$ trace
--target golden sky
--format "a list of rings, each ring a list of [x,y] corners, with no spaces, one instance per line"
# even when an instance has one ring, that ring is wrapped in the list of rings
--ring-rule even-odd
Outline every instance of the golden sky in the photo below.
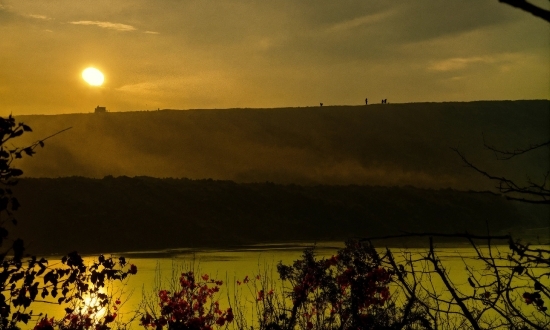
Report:
[[[43,114],[91,112],[96,105],[106,106],[111,112],[167,108],[177,109],[208,108],[312,106],[322,102],[326,105],[346,105],[363,104],[366,96],[374,104],[385,98],[391,103],[434,101],[505,100],[510,99],[550,99],[550,24],[529,14],[493,0],[426,0],[420,1],[398,0],[326,0],[304,1],[288,0],[261,1],[243,0],[213,1],[168,0],[146,1],[58,0],[54,1],[0,0],[0,115]],[[82,80],[81,72],[90,65],[104,72],[106,82],[100,87],[92,87]],[[548,1],[539,0],[541,5],[549,7]]]

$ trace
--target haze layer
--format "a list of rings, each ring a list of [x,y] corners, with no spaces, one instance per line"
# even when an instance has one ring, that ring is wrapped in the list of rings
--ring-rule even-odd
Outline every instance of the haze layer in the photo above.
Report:
[[[550,166],[547,148],[505,161],[497,161],[492,152],[484,148],[484,143],[511,150],[548,140],[550,136],[550,101],[537,101],[496,101],[457,103],[427,103],[268,109],[176,110],[95,114],[44,115],[20,116],[16,118],[32,127],[35,132],[26,136],[28,142],[42,138],[67,127],[72,129],[47,141],[45,148],[32,158],[26,157],[18,163],[28,177],[54,177],[79,176],[99,178],[109,175],[166,177],[199,179],[208,178],[246,182],[265,182],[311,184],[411,185],[425,188],[492,189],[494,184],[465,166],[451,147],[457,148],[479,167],[492,173],[523,181],[528,177],[540,181]]]

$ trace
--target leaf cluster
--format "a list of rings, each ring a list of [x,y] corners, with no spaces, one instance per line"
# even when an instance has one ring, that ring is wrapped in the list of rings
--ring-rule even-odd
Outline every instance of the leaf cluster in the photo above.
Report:
[[[248,276],[236,283],[247,287],[257,296],[256,301],[257,325],[259,329],[406,329],[413,328],[417,320],[411,317],[416,311],[404,313],[403,309],[396,304],[396,296],[390,295],[390,287],[395,279],[394,270],[382,266],[382,259],[371,245],[355,241],[348,241],[343,249],[330,258],[317,258],[314,249],[306,249],[300,258],[289,265],[278,263],[277,268],[281,284],[276,285],[266,276],[257,276],[251,280]],[[240,329],[247,328],[242,312],[237,309],[237,323]],[[239,301],[235,298],[235,305],[239,306]]]
[[[110,303],[110,297],[101,291],[110,281],[123,281],[130,275],[137,274],[137,266],[129,265],[123,257],[116,260],[101,255],[90,265],[86,265],[82,257],[75,250],[62,258],[61,263],[52,264],[44,258],[25,255],[25,246],[22,239],[9,240],[8,224],[18,224],[13,213],[21,206],[10,188],[17,183],[17,177],[22,175],[23,171],[13,166],[14,161],[25,156],[33,156],[37,147],[44,147],[44,141],[62,132],[62,131],[23,147],[9,146],[8,143],[28,132],[33,132],[30,127],[21,122],[17,123],[11,115],[6,118],[0,117],[0,248],[5,248],[0,254],[0,329],[15,329],[20,322],[27,324],[34,318],[42,315],[34,313],[32,307],[38,302],[65,305],[66,317],[55,324],[64,329],[86,329],[99,324],[97,320],[91,322],[93,314]],[[39,319],[37,327],[47,329],[53,327],[55,321],[46,317]],[[100,323],[105,327],[114,320],[117,314],[108,313]],[[87,297],[93,297],[96,302],[95,306],[87,306],[84,302]]]

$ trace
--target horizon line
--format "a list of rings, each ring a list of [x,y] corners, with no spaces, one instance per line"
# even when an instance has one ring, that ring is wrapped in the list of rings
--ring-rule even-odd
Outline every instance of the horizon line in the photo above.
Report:
[[[298,106],[263,107],[240,107],[218,108],[165,108],[134,110],[111,111],[107,109],[107,113],[125,113],[148,112],[171,111],[199,111],[222,110],[265,110],[288,109],[301,109],[312,108],[335,107],[358,107],[381,106],[401,105],[408,104],[435,104],[458,103],[494,102],[507,102],[530,101],[550,101],[550,99],[516,99],[514,100],[510,99],[506,100],[502,99],[503,100],[483,100],[461,101],[420,101],[406,102],[386,103],[384,104],[380,103],[347,105],[329,104],[318,105]],[[13,113],[6,115],[0,115],[2,117],[12,115],[13,117],[20,116],[46,116],[65,115],[88,114],[97,114],[92,111],[90,112],[54,113],[50,114],[40,113],[13,115]]]

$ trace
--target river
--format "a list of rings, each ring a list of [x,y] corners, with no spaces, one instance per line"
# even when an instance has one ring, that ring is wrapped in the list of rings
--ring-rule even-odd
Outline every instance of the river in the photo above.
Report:
[[[106,293],[113,293],[115,298],[120,297],[121,303],[116,320],[126,322],[138,310],[145,296],[153,297],[159,289],[170,289],[170,284],[184,271],[194,270],[198,274],[209,274],[210,278],[224,281],[218,296],[221,308],[229,307],[228,299],[236,297],[247,306],[253,306],[257,288],[254,288],[254,281],[259,274],[263,280],[269,277],[277,283],[278,277],[275,266],[280,262],[289,265],[300,257],[305,247],[311,247],[312,244],[297,243],[288,244],[255,245],[230,249],[181,249],[166,251],[147,251],[114,253],[112,257],[124,256],[129,264],[135,264],[138,268],[137,275],[129,277],[124,286],[117,285],[106,289]],[[473,259],[475,252],[471,247],[444,247],[436,250],[451,280],[456,285],[468,291],[468,275],[465,270],[465,261],[471,267],[481,266],[480,262]],[[336,254],[337,250],[345,245],[341,242],[322,242],[315,245],[316,254],[321,258],[327,258]],[[58,305],[34,303],[32,309],[59,319],[64,315],[63,309]],[[426,249],[411,249],[407,250],[393,249],[397,257],[405,253],[420,256],[426,253]],[[241,284],[247,276],[251,281],[246,286],[237,284],[238,280]],[[31,329],[35,324],[34,320],[21,329]],[[85,261],[90,264],[95,257],[85,256]],[[442,283],[436,284],[436,290],[444,291]],[[134,320],[132,328],[139,328],[139,324]],[[507,246],[495,247],[506,252]]]

